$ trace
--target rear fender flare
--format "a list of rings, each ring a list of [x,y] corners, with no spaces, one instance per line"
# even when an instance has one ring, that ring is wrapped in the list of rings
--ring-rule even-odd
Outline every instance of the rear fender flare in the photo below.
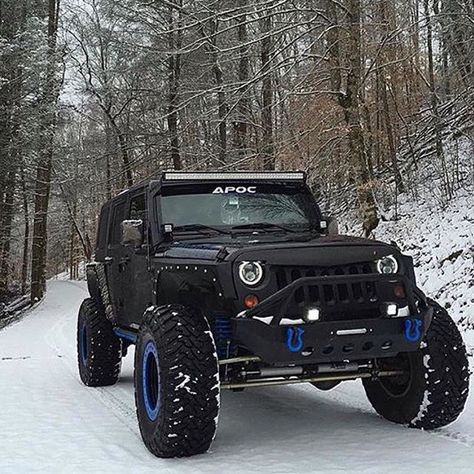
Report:
[[[116,319],[111,300],[107,279],[105,264],[99,262],[95,262],[86,266],[86,272],[88,290],[92,298],[99,304],[103,305],[107,319],[114,325],[116,324]]]

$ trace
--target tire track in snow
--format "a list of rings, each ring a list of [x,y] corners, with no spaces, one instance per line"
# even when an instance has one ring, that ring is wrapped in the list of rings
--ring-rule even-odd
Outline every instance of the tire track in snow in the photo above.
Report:
[[[449,431],[445,432],[444,430],[449,430],[449,428],[441,428],[443,429],[432,431],[425,432],[430,435],[456,442],[465,446],[469,448],[474,448],[474,437],[470,435],[456,431]]]
[[[95,390],[98,399],[117,416],[119,416],[124,425],[125,425],[135,434],[140,438],[140,435],[137,421],[135,407],[131,408],[129,404],[114,394],[110,388],[104,387],[97,387]],[[120,411],[120,415],[116,413]]]
[[[75,334],[76,333],[71,331],[71,326],[75,329],[75,324],[76,314],[82,301],[74,302],[75,312],[64,318],[59,319],[47,332],[44,337],[46,343],[56,354],[61,360],[62,364],[66,369],[68,373],[77,383],[79,387],[88,392],[90,396],[97,400],[104,406],[125,426],[135,435],[141,439],[136,419],[135,407],[131,408],[128,403],[122,400],[114,393],[117,387],[104,387],[86,388],[80,380],[78,374],[76,355],[76,340],[69,337],[68,332]],[[88,292],[80,283],[71,281],[61,281],[79,289],[87,298]]]

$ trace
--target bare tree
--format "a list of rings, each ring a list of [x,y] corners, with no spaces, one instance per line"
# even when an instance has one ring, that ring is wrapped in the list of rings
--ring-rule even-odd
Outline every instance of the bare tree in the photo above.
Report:
[[[49,200],[51,183],[51,174],[55,134],[57,122],[56,106],[60,90],[60,84],[57,67],[58,58],[57,53],[57,37],[60,0],[48,0],[48,19],[46,71],[43,95],[40,105],[42,109],[42,122],[40,126],[40,140],[41,146],[38,153],[38,159],[36,170],[34,208],[34,217],[32,243],[31,298],[33,302],[42,298],[46,289],[46,278],[45,274],[47,250],[47,224]]]

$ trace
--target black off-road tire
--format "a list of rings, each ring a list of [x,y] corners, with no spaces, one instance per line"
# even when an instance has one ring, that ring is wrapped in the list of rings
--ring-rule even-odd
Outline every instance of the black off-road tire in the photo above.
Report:
[[[119,377],[121,365],[122,347],[121,339],[114,334],[112,324],[107,320],[102,306],[92,298],[84,299],[79,311],[77,330],[77,346],[79,373],[82,381],[85,385],[93,387],[112,385],[116,383]]]
[[[140,431],[145,444],[154,455],[165,458],[189,456],[206,452],[209,448],[216,432],[219,407],[219,376],[218,363],[214,341],[207,321],[199,312],[179,305],[147,309],[140,331],[135,352],[135,398]]]
[[[363,380],[364,387],[369,400],[376,411],[383,417],[393,422],[406,425],[410,427],[429,430],[448,425],[457,419],[464,407],[468,395],[469,385],[469,370],[465,346],[458,328],[444,308],[433,301],[428,302],[433,308],[433,319],[419,351],[399,355],[395,360],[384,362],[389,364],[388,368],[396,368],[397,362],[409,370],[410,376],[405,378],[386,378],[379,381]]]

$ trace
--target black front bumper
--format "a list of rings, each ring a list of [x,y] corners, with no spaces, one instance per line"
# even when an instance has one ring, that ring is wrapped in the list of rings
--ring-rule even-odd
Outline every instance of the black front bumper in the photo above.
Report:
[[[309,323],[293,323],[284,317],[290,301],[299,288],[317,284],[339,284],[342,277],[329,277],[301,278],[262,302],[254,308],[237,317],[232,319],[233,331],[233,338],[238,344],[259,357],[266,363],[279,365],[316,363],[363,360],[393,356],[399,353],[417,350],[431,322],[432,308],[427,305],[425,297],[405,276],[373,276],[386,285],[403,284],[406,294],[406,304],[409,310],[409,316],[399,317],[383,317],[329,321],[320,321]],[[359,279],[359,277],[351,277],[351,281]]]

